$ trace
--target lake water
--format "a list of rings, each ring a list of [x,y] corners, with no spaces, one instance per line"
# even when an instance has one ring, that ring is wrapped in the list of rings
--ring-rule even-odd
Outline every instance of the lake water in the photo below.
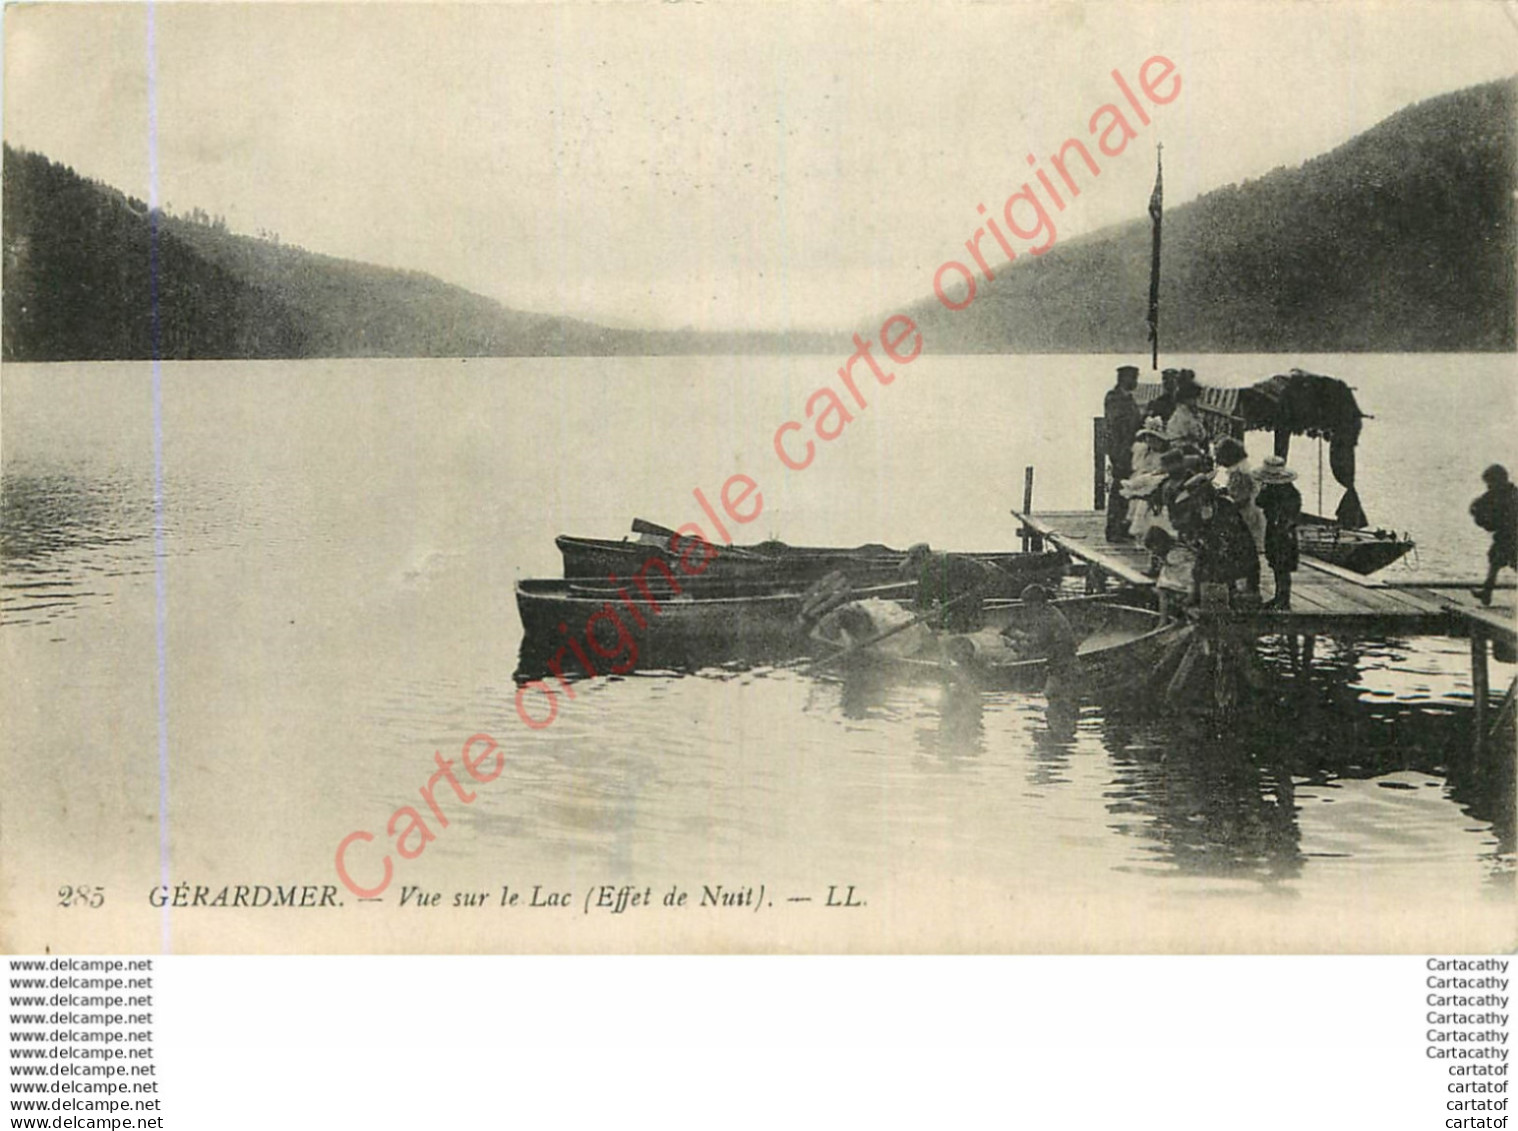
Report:
[[[738,540],[1013,549],[1024,466],[1036,467],[1036,507],[1090,506],[1091,424],[1118,357],[924,358],[905,369],[803,473],[781,468],[770,438],[843,359],[757,358],[179,363],[162,367],[162,574],[166,763],[160,773],[152,371],[146,363],[4,367],[2,656],[6,859],[3,931],[13,948],[174,950],[833,950],[1416,949],[1511,942],[1514,829],[1512,776],[1464,767],[1470,720],[1469,656],[1463,640],[1319,641],[1319,667],[1303,682],[1274,660],[1273,706],[1221,736],[1205,722],[1112,703],[1084,702],[1074,733],[1049,725],[1042,696],[872,682],[769,668],[585,682],[551,727],[529,732],[511,704],[520,631],[512,582],[560,575],[556,533],[621,538],[634,515],[673,525],[702,518],[693,487],[712,498],[735,471],[758,481],[765,507]],[[1417,576],[1479,577],[1488,540],[1465,513],[1488,462],[1518,463],[1512,357],[1189,358],[1204,383],[1243,384],[1294,364],[1347,379],[1370,414],[1360,451],[1361,496],[1372,520],[1418,539]],[[449,823],[415,860],[399,859],[384,902],[326,911],[155,910],[146,899],[166,860],[173,883],[334,884],[334,849],[354,829],[377,835],[354,854],[355,870],[376,879],[391,812],[418,800],[438,749],[451,758],[478,731],[501,740],[506,770],[465,806],[440,789]],[[600,883],[673,890],[764,888],[770,906],[633,910],[401,908],[403,885],[439,892],[585,892]],[[105,885],[107,909],[60,908],[62,885]],[[1306,503],[1315,505],[1315,446],[1297,442]],[[1495,664],[1492,685],[1505,689],[1514,669]],[[827,908],[851,886],[859,907]]]

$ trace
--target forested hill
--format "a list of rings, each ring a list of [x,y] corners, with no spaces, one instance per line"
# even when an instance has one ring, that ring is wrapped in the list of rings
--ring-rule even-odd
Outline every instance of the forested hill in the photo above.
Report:
[[[1327,155],[1167,210],[1161,295],[1162,352],[1476,351],[1517,349],[1515,267],[1515,82],[1504,80],[1412,105]],[[147,205],[37,155],[5,147],[3,193],[3,355],[6,360],[131,359],[160,355],[169,359],[379,356],[485,356],[799,352],[831,354],[848,343],[824,334],[656,332],[608,328],[568,318],[520,312],[432,277],[319,255],[265,237],[234,235],[215,217],[157,215],[156,267]],[[911,309],[932,352],[1145,352],[1150,226],[1145,219],[1056,245],[1041,258],[1026,254],[981,285],[972,306],[954,313],[930,297]],[[1183,163],[1186,153],[1173,147],[1166,158]]]
[[[256,238],[230,233],[221,220],[196,211],[187,216],[157,215],[156,282],[148,205],[37,154],[4,147],[3,357],[10,361],[132,359],[153,357],[155,332],[162,358],[175,359],[406,356],[518,356],[835,351],[846,339],[827,336],[612,329],[569,318],[520,312],[430,276],[333,258],[282,244],[272,234]]]
[[[1161,296],[1161,352],[1513,351],[1518,296],[1515,292],[1515,82],[1509,79],[1414,104],[1323,156],[1243,184],[1223,188],[1165,213]],[[1025,255],[981,287],[971,307],[953,313],[931,297],[913,309],[929,349],[941,353],[1002,352],[1146,352],[1151,230],[1148,218],[1055,246],[1041,258]],[[1167,165],[1187,160],[1178,144],[1165,150]]]

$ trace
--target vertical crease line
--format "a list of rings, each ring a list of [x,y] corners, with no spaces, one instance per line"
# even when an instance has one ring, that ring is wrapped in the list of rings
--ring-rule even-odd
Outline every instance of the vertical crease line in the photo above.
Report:
[[[147,0],[146,8],[146,58],[149,200],[149,282],[152,377],[153,503],[154,549],[159,856],[160,882],[167,889],[170,885],[169,764],[167,696],[167,654],[166,623],[167,601],[164,509],[163,409],[159,237],[160,216],[157,115],[156,33],[155,0]],[[162,952],[171,953],[171,901],[165,898],[162,908]]]

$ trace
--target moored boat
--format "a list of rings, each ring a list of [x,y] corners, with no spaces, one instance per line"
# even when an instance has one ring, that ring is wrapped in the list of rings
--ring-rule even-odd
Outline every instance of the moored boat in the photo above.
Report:
[[[547,660],[564,647],[573,636],[599,674],[636,668],[691,668],[739,660],[761,662],[794,656],[809,644],[800,616],[808,595],[804,587],[766,586],[753,591],[710,595],[687,592],[676,594],[651,587],[647,594],[634,587],[610,588],[552,579],[518,581],[515,595],[524,631],[518,676],[543,675]],[[854,590],[857,597],[908,600],[914,592],[913,583],[896,582]],[[577,664],[571,659],[564,666],[573,673]]]
[[[717,547],[718,552],[693,579],[701,582],[744,581],[805,585],[838,571],[857,584],[875,584],[897,579],[907,553],[875,543],[854,548],[796,547],[773,541],[754,545]],[[651,558],[675,568],[681,555],[670,552],[668,539],[645,534],[645,540],[627,539],[619,541],[562,535],[555,539],[562,556],[564,577],[604,582],[610,577],[627,578],[644,569]],[[1024,584],[1059,577],[1069,560],[1060,553],[974,552],[963,555],[991,564]]]
[[[1370,574],[1399,560],[1414,549],[1415,543],[1388,530],[1344,527],[1334,519],[1303,513],[1298,526],[1298,540],[1301,553],[1360,574]]]

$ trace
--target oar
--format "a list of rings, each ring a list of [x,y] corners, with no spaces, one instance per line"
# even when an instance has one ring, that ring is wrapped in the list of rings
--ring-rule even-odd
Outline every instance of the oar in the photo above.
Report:
[[[667,546],[672,544],[672,540],[681,537],[676,531],[640,518],[636,518],[632,521],[631,528],[634,533],[645,534],[666,539]],[[740,547],[729,545],[713,544],[719,553],[748,558],[753,558],[768,561],[768,557]]]

